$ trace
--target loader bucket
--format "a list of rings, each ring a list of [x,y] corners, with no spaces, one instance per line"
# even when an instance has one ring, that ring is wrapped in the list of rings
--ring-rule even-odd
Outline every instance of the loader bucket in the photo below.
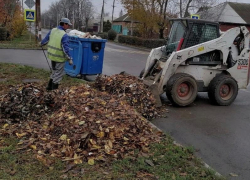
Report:
[[[148,81],[147,80],[143,80],[143,83],[148,86],[149,89],[153,95],[155,100],[156,106],[157,107],[161,107],[162,105],[161,98],[160,100],[160,95],[158,90],[158,86],[156,84],[152,84]]]
[[[143,80],[143,83],[146,85],[153,95],[155,100],[155,103],[156,107],[160,107],[162,106],[162,102],[161,101],[160,96],[157,85],[155,84],[153,84],[146,80]],[[119,74],[126,75],[133,76],[129,74],[124,71]],[[140,79],[139,76],[138,79]]]

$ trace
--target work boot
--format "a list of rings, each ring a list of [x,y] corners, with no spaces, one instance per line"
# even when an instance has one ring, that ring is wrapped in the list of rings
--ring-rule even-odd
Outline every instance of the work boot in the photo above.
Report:
[[[57,83],[53,83],[52,81],[52,90],[58,89],[58,84]]]
[[[52,90],[52,87],[53,79],[50,79],[47,87],[46,88],[47,92],[48,91]]]

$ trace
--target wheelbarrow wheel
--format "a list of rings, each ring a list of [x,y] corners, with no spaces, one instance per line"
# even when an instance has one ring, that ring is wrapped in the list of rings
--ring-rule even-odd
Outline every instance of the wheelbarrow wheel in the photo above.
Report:
[[[95,81],[98,75],[97,74],[95,75],[83,75],[83,79],[87,81],[91,82]]]

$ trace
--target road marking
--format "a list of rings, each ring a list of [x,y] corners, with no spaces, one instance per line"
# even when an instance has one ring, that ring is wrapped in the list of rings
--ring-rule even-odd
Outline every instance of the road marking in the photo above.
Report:
[[[109,48],[105,48],[105,51],[112,52],[121,52],[128,53],[133,54],[131,53],[139,54],[143,54],[147,55],[150,53],[148,52],[143,51],[135,50],[137,51],[133,50],[127,50],[117,49]]]

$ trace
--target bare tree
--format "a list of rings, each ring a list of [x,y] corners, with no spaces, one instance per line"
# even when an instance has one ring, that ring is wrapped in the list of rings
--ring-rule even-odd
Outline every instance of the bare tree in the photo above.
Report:
[[[132,18],[140,22],[136,25],[139,32],[145,37],[149,37],[153,35],[151,34],[155,34],[158,33],[160,38],[163,38],[163,33],[168,23],[168,19],[169,17],[173,17],[174,15],[169,13],[168,11],[168,7],[169,3],[171,0],[122,0],[121,2],[124,7]]]
[[[190,13],[196,13],[200,8],[205,7],[211,7],[217,4],[218,4],[218,0],[178,0],[180,1],[173,2],[178,8],[179,6],[179,17],[186,17],[190,16]]]
[[[88,0],[84,0],[81,5],[81,18],[84,23],[85,27],[85,31],[87,31],[88,30],[89,22],[93,17],[94,15],[94,8],[92,3]]]
[[[164,30],[166,26],[167,21],[166,21],[168,18],[167,12],[168,0],[162,0],[164,1],[159,1],[160,11],[160,17],[162,17],[159,22],[158,24],[159,26],[159,38],[161,39],[165,38],[163,36]]]
[[[50,23],[54,26],[58,24],[60,19],[63,17],[66,17],[70,19],[74,24],[74,28],[79,29],[79,31],[84,23],[85,25],[87,30],[88,26],[89,20],[93,18],[94,13],[94,9],[93,5],[90,0],[70,0],[72,1],[64,0],[60,0],[60,1],[52,3],[47,12],[42,14],[44,17],[50,19]],[[47,24],[46,22],[43,24]]]
[[[123,11],[122,8],[119,14],[119,17],[123,16]]]

